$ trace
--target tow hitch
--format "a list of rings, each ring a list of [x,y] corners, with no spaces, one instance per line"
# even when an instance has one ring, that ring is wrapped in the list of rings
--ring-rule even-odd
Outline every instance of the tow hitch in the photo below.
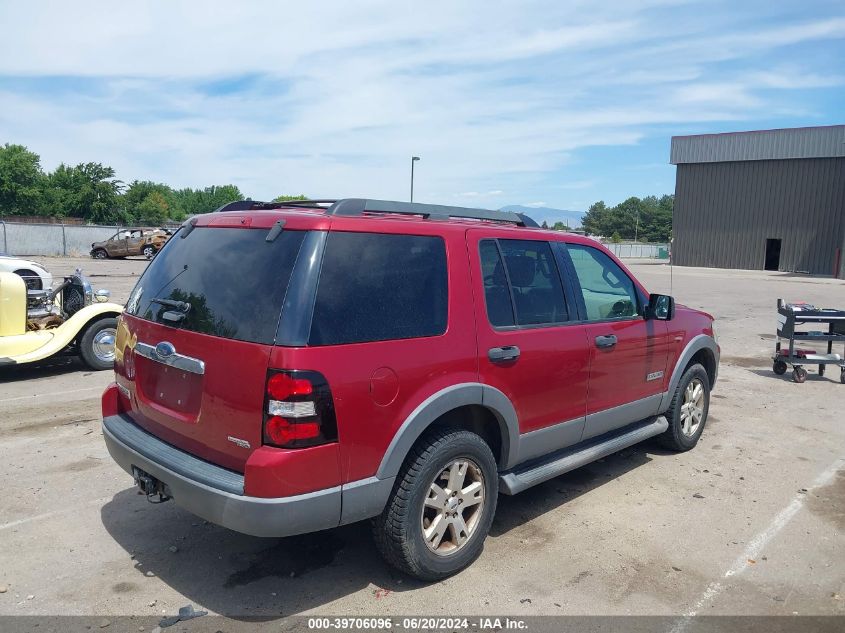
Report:
[[[166,484],[138,468],[133,465],[133,475],[135,483],[138,488],[140,493],[145,495],[149,503],[162,503],[171,499]]]

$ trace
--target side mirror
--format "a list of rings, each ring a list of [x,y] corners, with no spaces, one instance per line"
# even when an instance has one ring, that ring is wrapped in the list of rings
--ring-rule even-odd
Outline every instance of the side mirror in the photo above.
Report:
[[[669,295],[649,294],[649,302],[646,308],[646,319],[665,320],[671,320],[675,314],[675,299]]]

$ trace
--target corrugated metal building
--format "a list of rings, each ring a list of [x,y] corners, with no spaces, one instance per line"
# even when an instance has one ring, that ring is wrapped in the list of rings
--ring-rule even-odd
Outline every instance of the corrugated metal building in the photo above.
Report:
[[[845,125],[672,137],[670,162],[677,166],[673,227],[673,261],[680,265],[746,269],[764,269],[838,276],[845,279]]]

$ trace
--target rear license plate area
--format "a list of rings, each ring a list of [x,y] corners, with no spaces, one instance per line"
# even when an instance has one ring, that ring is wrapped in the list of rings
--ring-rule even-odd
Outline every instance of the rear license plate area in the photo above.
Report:
[[[194,414],[199,411],[202,394],[202,376],[141,358],[139,363],[137,380],[144,396],[153,402],[172,411],[184,414]]]

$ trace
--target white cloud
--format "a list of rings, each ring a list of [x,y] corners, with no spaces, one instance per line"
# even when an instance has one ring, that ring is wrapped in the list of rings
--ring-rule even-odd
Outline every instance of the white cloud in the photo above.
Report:
[[[469,198],[493,205],[504,194],[540,200],[597,187],[600,179],[547,177],[577,162],[584,148],[640,144],[658,125],[663,138],[690,125],[746,120],[809,108],[811,104],[775,96],[800,94],[804,88],[841,85],[841,75],[805,63],[793,53],[771,62],[783,45],[832,40],[845,36],[845,18],[816,16],[760,27],[757,13],[749,9],[744,20],[704,11],[672,1],[540,2],[517,3],[463,2],[396,3],[366,0],[354,3],[205,2],[85,3],[2,3],[0,23],[8,26],[0,43],[0,141],[27,143],[50,168],[62,161],[100,160],[114,166],[121,177],[163,180],[179,186],[234,182],[252,196],[266,198],[283,192],[327,196],[352,195],[398,198],[407,197],[410,155],[423,157],[416,165],[415,198],[447,203]],[[65,77],[61,93],[52,92],[49,77]]]

